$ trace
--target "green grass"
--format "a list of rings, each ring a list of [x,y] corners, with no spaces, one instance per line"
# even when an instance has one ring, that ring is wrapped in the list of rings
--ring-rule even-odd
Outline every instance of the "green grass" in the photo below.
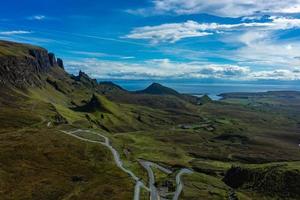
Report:
[[[299,94],[283,93],[285,94],[272,93],[256,95],[250,94],[239,96],[234,95],[228,96],[220,102],[207,102],[199,107],[176,97],[144,94],[132,94],[115,90],[104,95],[96,88],[92,88],[79,81],[75,81],[60,69],[55,69],[40,79],[49,81],[43,87],[21,90],[9,88],[0,90],[0,196],[8,199],[132,199],[134,184],[130,178],[115,166],[110,151],[98,144],[90,144],[63,134],[59,130],[70,130],[78,128],[89,128],[101,132],[110,138],[112,144],[120,153],[125,165],[147,182],[147,174],[137,161],[138,158],[152,161],[171,168],[175,171],[183,167],[193,168],[195,173],[183,177],[185,187],[181,199],[226,199],[230,190],[222,180],[227,170],[234,166],[240,166],[250,171],[264,172],[265,170],[278,165],[278,176],[299,170],[300,153],[298,144],[300,127]],[[0,41],[0,56],[25,56],[29,47],[16,44],[7,46]],[[266,191],[258,191],[252,188],[240,188],[236,192],[240,199],[272,199]],[[175,174],[169,176],[155,170],[158,182],[169,180],[174,182]],[[94,93],[99,104],[91,110],[79,110],[90,102]],[[81,137],[102,141],[99,136],[87,133],[78,133]],[[69,124],[54,123],[57,116],[65,118]],[[182,124],[191,126],[186,130],[180,128]],[[143,190],[143,198],[147,199],[148,193]],[[53,122],[51,127],[47,128],[47,122]],[[275,192],[274,198],[280,198]]]
[[[75,112],[72,110],[64,106],[58,104],[54,104],[54,106],[58,112],[59,113],[65,118],[66,118],[68,122],[73,123],[74,123],[81,120],[85,120],[85,117],[83,113],[79,113]]]
[[[41,49],[41,48],[27,44],[23,44],[8,42],[1,40],[0,41],[0,56],[28,56],[28,49]]]
[[[184,179],[184,184],[185,186],[183,192],[181,196],[181,199],[191,200],[206,199],[211,199],[215,200],[220,199],[226,199],[229,188],[219,179],[205,174],[197,173],[195,173],[191,175],[185,175],[183,181]]]
[[[134,132],[132,133],[126,133],[114,135],[113,142],[119,146],[123,148],[128,148],[131,150],[133,159],[142,158],[146,160],[156,161],[163,162],[167,163],[171,165],[187,165],[191,158],[192,157],[187,156],[183,150],[174,146],[170,143],[168,143],[156,140],[147,132]]]
[[[133,190],[133,184],[130,178],[116,167],[112,158],[110,151],[100,145],[94,144],[88,144],[61,133],[57,130],[45,129],[29,129],[19,132],[12,131],[0,133],[1,141],[11,141],[8,143],[0,143],[1,154],[0,158],[1,174],[0,172],[1,185],[0,196],[5,199],[86,199],[90,198],[95,199],[131,199]],[[80,177],[78,181],[73,177]]]

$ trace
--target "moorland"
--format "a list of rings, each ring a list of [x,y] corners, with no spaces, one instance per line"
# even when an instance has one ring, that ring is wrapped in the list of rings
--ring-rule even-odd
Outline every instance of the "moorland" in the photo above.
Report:
[[[254,93],[231,93],[221,94],[222,100],[212,101],[208,96],[198,97],[179,93],[158,83],[154,83],[144,90],[131,92],[111,82],[98,82],[81,71],[76,75],[69,74],[65,71],[62,59],[56,59],[55,55],[40,47],[0,40],[0,196],[2,200],[24,199],[70,200],[81,199],[133,199],[137,182],[144,184],[141,188],[137,199],[158,199],[158,195],[165,199],[176,199],[176,191],[182,186],[178,199],[194,200],[201,199],[300,199],[300,92],[292,91],[285,91]],[[139,179],[135,180],[119,166],[113,153],[115,149],[124,167],[134,173]],[[153,174],[155,180],[152,184],[149,172]],[[190,173],[180,173],[184,169],[188,169]],[[105,146],[105,137],[109,141],[109,145]]]

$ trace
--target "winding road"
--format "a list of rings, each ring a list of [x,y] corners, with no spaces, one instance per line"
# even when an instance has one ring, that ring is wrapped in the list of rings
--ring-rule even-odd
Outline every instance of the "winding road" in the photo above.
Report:
[[[140,194],[141,188],[143,188],[150,192],[150,200],[162,200],[155,185],[155,176],[152,167],[156,168],[163,172],[167,174],[172,174],[172,171],[153,162],[147,161],[140,159],[138,160],[140,164],[144,167],[148,174],[149,188],[140,180],[142,179],[138,177],[130,170],[125,168],[119,154],[115,148],[113,148],[109,141],[108,137],[105,136],[99,133],[94,132],[89,130],[84,130],[78,129],[74,131],[60,131],[68,135],[76,138],[83,141],[87,142],[100,144],[107,147],[112,153],[116,164],[119,168],[130,176],[135,182],[134,195],[133,200],[140,200]],[[193,171],[184,168],[180,170],[176,176],[176,190],[172,200],[178,200],[183,188],[183,184],[180,177],[184,174],[189,174]],[[102,137],[104,141],[97,141],[89,139],[84,138],[80,136],[76,135],[76,133],[84,133],[84,132],[96,135]]]
[[[152,162],[139,159],[139,163],[145,168],[148,174],[149,181],[150,195],[150,200],[159,200],[160,198],[159,194],[155,185],[155,177],[153,171],[151,167],[154,167],[158,169],[167,174],[171,174],[172,172],[172,171],[161,166],[157,164]]]
[[[131,171],[125,168],[121,159],[120,158],[119,153],[110,145],[109,140],[107,137],[101,134],[92,132],[88,130],[84,130],[78,129],[77,130],[69,132],[65,131],[61,131],[64,133],[71,136],[83,141],[94,143],[97,143],[105,146],[110,149],[110,150],[112,153],[116,164],[120,169],[126,173],[136,182],[134,192],[134,200],[139,200],[141,188],[145,188],[148,192],[149,190],[149,188],[145,186],[135,174]],[[104,140],[104,142],[96,141],[84,138],[77,135],[74,135],[78,132],[85,132],[95,134],[103,138]]]
[[[194,172],[189,169],[183,168],[185,169],[181,169],[179,172],[178,174],[177,172],[176,179],[176,186],[177,184],[176,190],[173,197],[173,200],[178,200],[181,193],[183,189],[183,184],[181,180],[181,176],[185,174],[190,174]]]

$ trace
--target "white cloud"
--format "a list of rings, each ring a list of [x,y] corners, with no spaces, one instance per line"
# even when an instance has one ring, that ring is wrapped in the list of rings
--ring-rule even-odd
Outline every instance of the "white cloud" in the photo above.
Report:
[[[245,16],[244,18],[243,16],[241,20],[244,21],[252,21],[261,20],[262,18],[262,16]]]
[[[173,43],[184,38],[198,37],[210,35],[213,34],[203,31],[202,31],[196,26],[200,26],[197,22],[191,21],[186,21],[188,22],[180,23],[176,23],[164,24],[156,26],[148,26],[137,28],[136,28],[129,34],[125,36],[125,38],[136,39],[144,39],[149,40],[153,43],[165,42],[169,42]]]
[[[141,63],[120,62],[114,61],[108,61],[96,59],[84,59],[80,61],[72,61],[66,62],[66,68],[71,72],[77,71],[79,69],[85,71],[95,78],[128,78],[132,79],[151,78],[230,78],[236,78],[246,74],[249,72],[249,68],[232,65],[225,65],[207,64],[196,62],[174,62],[167,59],[154,59],[145,61]]]
[[[122,56],[119,58],[126,60],[131,59],[135,59],[137,57],[133,56]]]
[[[251,77],[249,78],[256,79],[265,79],[282,80],[300,80],[300,71],[296,70],[292,70],[281,69],[277,70],[269,71],[264,71],[254,72],[250,74]]]
[[[279,14],[291,14],[300,13],[300,0],[272,0],[274,1],[266,0],[202,0],[150,0],[152,7],[146,8],[142,8],[135,10],[128,10],[129,14],[130,13],[145,15],[172,14],[183,15],[205,13],[225,17],[239,17],[255,15],[270,14],[276,13]]]
[[[300,53],[300,42],[295,43],[281,42],[283,43],[264,40],[256,40],[258,41],[253,41],[246,46],[238,49],[231,53],[232,58],[241,63],[249,65],[249,64],[254,65],[258,65],[268,67],[276,68],[276,66],[287,68],[290,68],[300,66],[299,51]]]
[[[212,64],[197,62],[175,62],[168,59],[158,59],[148,60],[140,63],[136,63],[112,61],[107,61],[96,59],[85,59],[78,61],[66,61],[66,69],[72,73],[76,73],[80,69],[86,72],[94,78],[98,78],[137,79],[149,79],[186,78],[193,78],[197,79],[206,78],[211,78],[235,80],[246,80],[269,79],[292,80],[300,80],[300,70],[296,68],[292,69],[280,69],[272,70],[252,71],[249,67],[245,66],[218,64]]]
[[[28,34],[33,33],[29,31],[15,30],[13,31],[0,31],[0,35],[7,36],[17,35]]]
[[[300,19],[295,18],[281,17],[270,17],[268,22],[255,22],[231,24],[207,23],[199,23],[191,20],[181,23],[171,23],[163,24],[155,26],[149,26],[139,27],[132,30],[125,38],[136,39],[141,39],[150,40],[152,43],[167,42],[173,43],[185,38],[200,37],[211,35],[217,33],[224,33],[224,31],[244,31],[249,29],[254,30],[266,31],[283,30],[291,29],[296,28],[300,28]]]
[[[300,6],[298,1],[298,5],[296,5],[292,6],[279,9],[279,13],[284,13],[289,14],[300,13]]]
[[[44,15],[33,15],[35,16],[31,16],[26,19],[33,20],[38,20],[39,21],[47,19],[46,18],[46,16]]]
[[[229,44],[242,44],[237,48],[229,50],[223,50],[222,52],[218,52],[217,56],[225,58],[233,61],[238,64],[263,68],[267,68],[278,69],[282,68],[285,69],[289,69],[300,66],[299,51],[300,53],[300,42],[296,39],[278,40],[277,34],[272,31],[267,31],[258,29],[235,33],[222,38],[222,42]]]
[[[241,42],[249,46],[250,46],[254,43],[256,43],[263,40],[268,38],[269,34],[267,32],[263,31],[248,31],[244,33],[237,37],[234,38],[237,39]]]

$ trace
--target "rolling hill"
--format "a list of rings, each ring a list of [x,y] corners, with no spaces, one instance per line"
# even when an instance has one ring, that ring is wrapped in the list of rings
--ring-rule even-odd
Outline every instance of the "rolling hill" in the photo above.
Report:
[[[153,172],[156,179],[155,186],[163,191],[175,192],[176,184],[176,173],[185,168],[193,169],[193,173],[183,176],[184,187],[179,199],[193,200],[198,199],[299,199],[300,194],[296,187],[300,172],[299,163],[300,158],[299,147],[300,131],[299,92],[237,93],[223,94],[224,99],[217,102],[206,96],[199,98],[184,94],[156,83],[141,91],[131,92],[111,82],[98,82],[81,71],[76,76],[65,72],[62,59],[56,59],[54,54],[41,47],[5,41],[0,42],[0,196],[4,200],[19,199],[54,199],[121,199],[132,199],[133,195],[134,183],[127,174],[120,171],[108,149],[98,143],[89,142],[96,136],[89,134],[82,135],[87,139],[82,141],[67,135],[61,131],[88,130],[100,132],[110,139],[112,145],[119,153],[124,165],[133,171],[140,177],[140,181],[147,182],[147,173],[139,162],[142,159],[164,167],[173,172],[167,175],[156,169]],[[148,199],[149,193],[144,189],[141,199]]]

